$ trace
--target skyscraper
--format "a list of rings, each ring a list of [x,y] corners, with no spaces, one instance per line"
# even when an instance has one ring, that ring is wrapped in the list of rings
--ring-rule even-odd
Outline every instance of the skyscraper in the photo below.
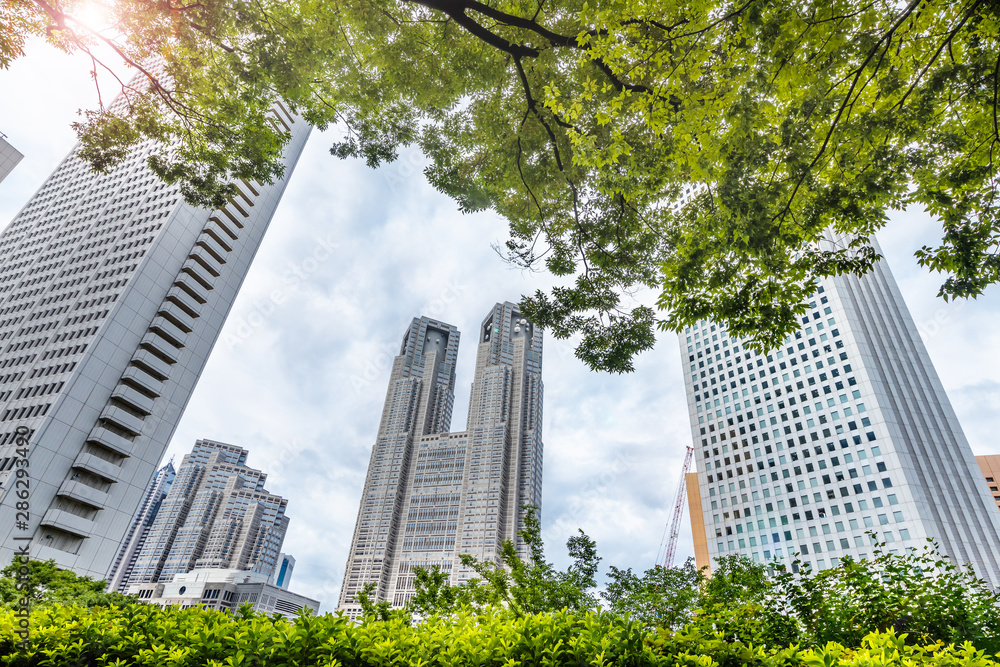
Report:
[[[6,178],[22,159],[23,155],[6,140],[6,136],[0,131],[0,183]]]
[[[296,561],[294,557],[289,554],[281,553],[278,558],[278,566],[277,571],[274,577],[274,585],[280,588],[288,590]]]
[[[183,458],[175,479],[150,529],[129,576],[122,584],[128,591],[140,584],[172,581],[175,574],[183,574],[196,569],[220,569],[250,571],[270,577],[277,573],[279,556],[289,521],[285,514],[287,500],[264,489],[267,474],[246,466],[247,450],[236,446],[203,439],[197,441],[191,453]]]
[[[469,553],[481,558],[498,560],[499,542],[511,539],[523,555],[525,547],[516,533],[523,528],[524,505],[541,506],[542,440],[542,332],[522,317],[515,303],[496,303],[480,326],[475,374],[471,393],[466,431],[448,433],[454,400],[455,365],[460,334],[455,327],[425,317],[415,318],[404,335],[399,355],[395,358],[376,442],[372,454],[340,597],[340,608],[353,615],[359,611],[356,595],[368,582],[376,584],[374,598],[402,607],[413,594],[413,567],[438,565],[455,584],[465,582],[472,574],[458,564],[458,554]]]
[[[157,471],[142,501],[108,576],[108,589],[123,593],[127,593],[127,584],[138,556],[162,504],[169,492],[176,475],[172,460]]]
[[[144,163],[155,146],[145,143],[108,174],[96,174],[71,151],[0,236],[0,459],[0,562],[10,562],[17,537],[31,537],[31,557],[53,560],[79,574],[105,578],[220,331],[310,131],[306,123],[276,103],[271,122],[290,133],[284,178],[274,183],[237,182],[238,195],[219,211],[200,210],[183,202],[176,187],[160,182]],[[16,463],[13,433],[21,425],[30,430],[31,497],[29,519],[20,524],[9,478]]]
[[[872,553],[871,531],[891,550],[920,549],[931,536],[957,563],[971,563],[980,577],[1000,586],[1000,519],[966,439],[885,261],[862,277],[849,275],[821,280],[798,331],[775,350],[759,355],[709,321],[685,330],[681,337],[688,401],[698,465],[698,478],[710,559],[737,552],[761,561],[788,560],[794,554],[815,569],[835,565],[846,555],[861,559]]]

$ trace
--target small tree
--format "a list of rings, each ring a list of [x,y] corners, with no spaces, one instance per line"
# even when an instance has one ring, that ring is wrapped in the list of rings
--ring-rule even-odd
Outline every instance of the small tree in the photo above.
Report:
[[[75,604],[86,607],[109,606],[134,602],[132,598],[116,593],[105,593],[106,582],[78,575],[69,570],[59,568],[53,560],[43,561],[30,560],[25,564],[16,559],[0,572],[0,603],[9,607],[26,598],[32,606],[43,606],[57,603],[62,604]],[[28,573],[18,573],[24,567],[28,568]]]
[[[655,567],[646,571],[641,577],[634,574],[631,569],[621,570],[612,566],[608,574],[609,582],[606,590],[600,594],[608,604],[609,611],[621,615],[627,614],[647,626],[676,629],[690,621],[698,605],[703,576],[695,567],[693,558],[688,558],[684,565],[678,568]]]
[[[596,608],[598,601],[589,591],[595,587],[599,560],[595,542],[582,531],[568,540],[567,548],[574,562],[565,572],[557,571],[553,565],[545,561],[536,506],[527,506],[525,510],[524,529],[518,533],[530,553],[529,559],[521,559],[512,541],[503,541],[499,551],[499,561],[480,560],[468,554],[460,555],[462,565],[472,569],[478,576],[462,586],[454,587],[447,583],[447,575],[436,569],[414,568],[417,593],[411,601],[411,609],[419,614],[449,613],[459,606],[488,607],[505,607],[518,616],[562,609],[578,611]]]

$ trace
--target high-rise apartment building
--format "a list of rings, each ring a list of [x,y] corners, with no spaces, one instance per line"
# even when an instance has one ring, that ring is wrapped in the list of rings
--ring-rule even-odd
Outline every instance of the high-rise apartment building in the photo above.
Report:
[[[108,174],[96,174],[71,151],[0,236],[0,562],[10,562],[18,537],[31,537],[31,558],[50,559],[80,574],[104,578],[109,571],[236,296],[309,133],[309,126],[277,103],[271,121],[290,133],[284,178],[272,184],[237,182],[238,195],[221,210],[196,209],[182,201],[178,188],[161,182],[145,165],[154,145],[143,144]],[[10,477],[17,461],[13,433],[22,425],[30,431],[31,500],[29,518],[19,517]]]
[[[265,490],[266,473],[246,466],[247,450],[236,446],[203,439],[196,442],[192,452],[183,458],[170,491],[164,499],[129,575],[121,584],[131,593],[140,584],[172,581],[175,574],[184,574],[196,569],[218,569],[251,571],[270,578],[277,573],[278,559],[289,521],[285,514],[287,500]]]
[[[135,565],[136,560],[155,520],[163,501],[166,497],[176,476],[176,472],[171,461],[157,471],[142,501],[108,576],[108,590],[127,593],[127,584]]]
[[[455,584],[466,581],[471,573],[459,565],[458,554],[467,553],[482,559],[497,559],[500,542],[511,539],[523,554],[525,547],[516,533],[523,528],[524,506],[541,506],[542,440],[542,332],[522,317],[516,305],[508,302],[494,305],[478,331],[478,349],[466,431],[448,433],[454,401],[455,367],[460,334],[455,327],[425,317],[415,318],[404,335],[399,356],[395,357],[376,442],[372,454],[340,597],[340,608],[353,615],[359,611],[356,595],[368,582],[376,584],[374,598],[402,607],[413,594],[413,566],[439,566]]]
[[[711,321],[687,329],[680,335],[687,394],[698,465],[698,479],[709,558],[740,552],[760,561],[789,560],[793,554],[815,569],[836,565],[842,557],[863,558],[872,553],[872,532],[892,550],[920,549],[931,536],[958,564],[970,563],[981,578],[1000,586],[1000,519],[966,439],[886,262],[880,260],[868,275],[827,278],[819,283],[799,330],[777,349],[759,355]]]

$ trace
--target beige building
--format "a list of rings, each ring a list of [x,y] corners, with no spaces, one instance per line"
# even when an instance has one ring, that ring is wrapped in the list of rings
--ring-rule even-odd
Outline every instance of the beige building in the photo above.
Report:
[[[1000,455],[986,455],[976,457],[977,462],[982,470],[991,495],[1000,510]]]
[[[707,534],[703,516],[703,512],[697,472],[690,472],[685,474],[685,484],[687,496],[689,513],[691,522],[693,543],[696,566],[698,570],[707,568],[706,572],[710,575],[711,571]]]

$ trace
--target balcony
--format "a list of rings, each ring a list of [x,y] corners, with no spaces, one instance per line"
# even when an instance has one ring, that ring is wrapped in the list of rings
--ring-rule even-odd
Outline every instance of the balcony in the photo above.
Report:
[[[234,224],[241,229],[245,226],[242,221],[238,219],[238,217],[227,208],[224,208],[219,210]]]
[[[122,382],[139,388],[155,397],[159,397],[162,393],[162,382],[145,370],[137,366],[129,366],[126,370],[122,377]]]
[[[173,323],[161,316],[156,316],[150,324],[150,329],[158,333],[175,347],[179,348],[183,346],[188,334],[183,331]]]
[[[160,380],[166,380],[170,372],[170,365],[149,351],[139,349],[131,360],[132,365],[138,366],[155,377]]]
[[[41,525],[53,527],[71,534],[84,538],[88,538],[91,534],[93,523],[91,520],[72,514],[63,510],[55,509],[51,509],[46,512],[41,521]]]
[[[107,503],[108,494],[104,492],[71,479],[63,482],[57,491],[57,495],[69,498],[80,503],[96,509],[104,509]]]
[[[233,240],[238,240],[238,234],[230,228],[231,223],[225,222],[218,216],[212,216],[209,220],[217,225],[227,236]]]
[[[213,290],[213,276],[205,268],[201,263],[191,259],[187,259],[182,267],[182,274],[188,274],[206,290]]]
[[[215,277],[220,276],[222,262],[218,261],[209,251],[200,245],[194,246],[189,254],[189,258],[194,260],[208,273]]]
[[[118,465],[88,453],[84,452],[79,455],[73,464],[73,468],[84,470],[105,480],[111,482],[118,482],[118,477],[121,473],[121,469]]]
[[[154,355],[163,358],[160,363],[172,364],[177,362],[179,354],[179,349],[156,332],[147,332],[142,339],[140,345],[145,348],[151,348]]]
[[[197,244],[207,249],[221,264],[225,264],[229,250],[221,245],[212,235],[203,232],[199,238]]]
[[[181,307],[171,301],[164,301],[158,310],[158,314],[168,319],[179,328],[186,333],[190,333],[193,328],[195,318],[190,315]]]
[[[126,411],[120,407],[109,405],[101,413],[100,418],[109,422],[135,436],[141,434],[143,423],[143,419]]]
[[[145,415],[151,414],[154,402],[154,399],[143,394],[133,387],[126,384],[119,384],[112,394],[112,397],[121,401],[137,411]]]
[[[112,431],[100,423],[91,431],[86,441],[100,445],[119,454],[127,457],[131,456],[134,444],[132,441]]]
[[[205,302],[196,299],[189,290],[180,287],[175,284],[168,292],[166,299],[175,304],[185,312],[188,316],[196,318],[200,315],[200,305]]]
[[[181,273],[175,281],[174,287],[188,295],[192,299],[199,304],[203,304],[207,302],[209,290],[204,287],[201,283],[185,273]]]

